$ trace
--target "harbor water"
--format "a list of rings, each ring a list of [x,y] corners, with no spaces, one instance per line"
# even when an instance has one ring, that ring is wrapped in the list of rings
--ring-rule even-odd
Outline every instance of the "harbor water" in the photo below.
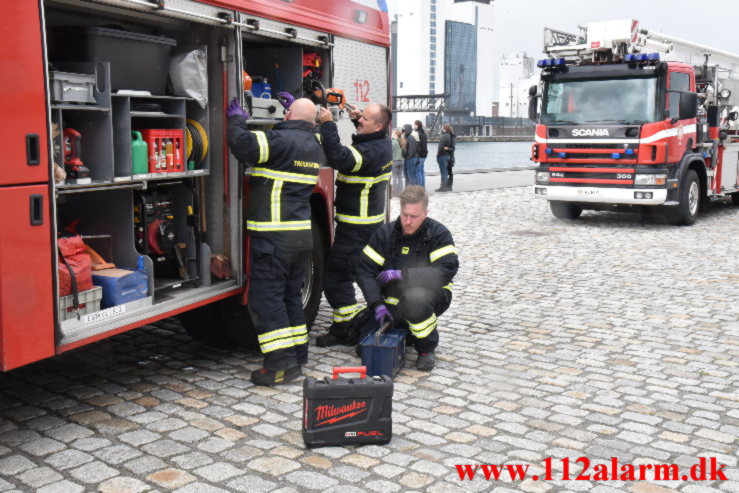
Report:
[[[455,156],[455,171],[470,170],[489,170],[500,168],[528,167],[535,164],[530,160],[532,142],[457,142]],[[429,143],[429,154],[424,167],[427,172],[439,171],[435,160],[437,143]]]

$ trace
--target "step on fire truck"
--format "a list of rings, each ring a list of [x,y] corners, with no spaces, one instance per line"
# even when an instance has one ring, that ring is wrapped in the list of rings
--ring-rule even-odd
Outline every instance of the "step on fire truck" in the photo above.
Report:
[[[656,207],[675,224],[691,225],[701,210],[707,210],[711,200],[729,196],[739,206],[739,55],[733,54],[642,28],[635,19],[590,23],[575,34],[545,28],[544,52],[550,57],[537,63],[542,70],[540,85],[530,88],[529,117],[538,121],[531,159],[539,163],[533,189],[535,196],[550,201],[551,212],[558,218],[576,219],[584,209],[602,210]]]
[[[271,129],[286,113],[274,94],[283,90],[306,98],[333,93],[330,88],[343,89],[348,103],[363,107],[371,103],[388,103],[389,20],[385,0],[25,0],[4,2],[0,25],[4,40],[0,86],[0,127],[3,133],[0,186],[0,371],[13,369],[167,317],[179,316],[191,337],[213,345],[258,347],[246,303],[249,272],[245,212],[252,163],[238,163],[227,147],[225,108],[237,96],[253,115],[246,123],[255,131]],[[321,297],[324,266],[333,232],[334,171],[324,165],[310,200],[314,248],[303,284],[303,306],[309,326],[316,317]],[[343,142],[356,130],[346,115],[334,106]],[[273,223],[283,223],[279,207],[273,207]],[[96,262],[82,250],[87,247],[97,252]],[[71,270],[81,289],[70,288]],[[306,90],[306,70],[311,76],[310,92]],[[81,236],[62,240],[74,229]]]

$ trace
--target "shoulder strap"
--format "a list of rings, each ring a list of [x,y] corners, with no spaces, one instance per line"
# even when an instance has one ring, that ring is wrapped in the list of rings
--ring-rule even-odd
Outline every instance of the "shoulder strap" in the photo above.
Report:
[[[77,285],[76,276],[73,270],[62,253],[60,248],[58,246],[58,252],[63,262],[69,271],[70,275],[71,285],[73,300],[73,309],[78,311],[79,305],[79,293]],[[78,319],[81,317],[77,314]]]

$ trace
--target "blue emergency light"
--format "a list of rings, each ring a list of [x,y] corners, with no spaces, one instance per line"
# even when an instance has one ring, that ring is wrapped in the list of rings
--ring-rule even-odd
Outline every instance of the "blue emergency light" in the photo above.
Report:
[[[553,152],[551,148],[546,148],[545,151],[546,154],[552,154],[552,152]]]
[[[625,152],[625,154],[629,155],[633,155],[634,154],[634,150],[632,149],[626,149]]]
[[[563,58],[552,58],[548,59],[537,60],[537,65],[539,68],[559,66],[563,66],[566,65],[566,60]]]
[[[558,155],[559,158],[564,159],[566,157],[566,153],[564,152],[559,152]]]
[[[621,156],[621,154],[619,153],[612,153],[611,155],[612,159],[619,159]]]
[[[649,53],[651,54],[643,53],[638,53],[636,54],[628,54],[624,56],[624,62],[649,61],[660,61],[660,53]]]

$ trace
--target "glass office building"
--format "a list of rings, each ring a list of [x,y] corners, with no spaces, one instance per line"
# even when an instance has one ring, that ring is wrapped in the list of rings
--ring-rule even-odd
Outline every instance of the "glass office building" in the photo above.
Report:
[[[444,60],[445,66],[445,91],[450,93],[449,110],[455,112],[474,112],[476,107],[477,54],[477,33],[474,25],[455,21],[445,21],[445,56]]]

